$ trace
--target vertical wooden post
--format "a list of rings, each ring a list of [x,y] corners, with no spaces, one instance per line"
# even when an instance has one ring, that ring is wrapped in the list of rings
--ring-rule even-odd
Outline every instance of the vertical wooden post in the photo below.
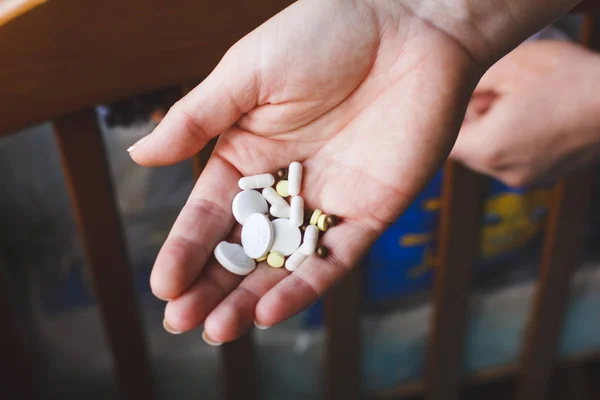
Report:
[[[54,123],[55,134],[62,158],[63,168],[93,283],[109,344],[114,357],[117,379],[125,399],[132,400],[142,399],[151,400],[155,398],[151,372],[140,315],[136,304],[135,289],[122,234],[119,213],[116,205],[100,129],[93,108],[56,119]]]
[[[360,314],[362,287],[361,282],[361,269],[357,266],[335,287],[329,293],[325,299],[325,319],[327,332],[325,353],[325,399],[330,400],[358,400],[362,398],[361,353],[360,326]]]
[[[471,270],[478,254],[480,229],[482,221],[483,202],[485,197],[486,181],[484,177],[469,170],[457,162],[448,161],[444,170],[443,201],[439,237],[439,254],[440,264],[435,272],[434,287],[432,330],[429,339],[426,363],[426,391],[428,400],[450,400],[457,399],[461,377],[470,285]]]

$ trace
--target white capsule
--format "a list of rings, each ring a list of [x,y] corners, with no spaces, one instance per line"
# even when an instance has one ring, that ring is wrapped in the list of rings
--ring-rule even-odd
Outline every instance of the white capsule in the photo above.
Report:
[[[222,241],[216,247],[214,251],[214,255],[217,261],[226,269],[235,274],[243,276],[248,274],[254,270],[256,266],[255,260],[248,257],[245,253],[243,248],[239,244],[235,244]]]
[[[269,174],[260,174],[258,175],[249,176],[241,178],[238,182],[238,185],[242,190],[259,189],[272,186],[275,181],[273,175]]]
[[[276,191],[276,190],[271,187],[267,187],[263,189],[262,194],[265,199],[272,205],[280,204],[278,205],[285,206],[289,207],[289,205],[286,200],[281,197]]]
[[[286,205],[278,204],[276,204],[270,207],[270,213],[273,217],[280,218],[284,218],[289,219],[290,217],[290,206]]]
[[[290,214],[289,218],[292,225],[299,227],[303,224],[304,216],[304,201],[302,197],[298,196],[294,196],[291,201],[291,207]]]
[[[298,268],[301,264],[308,256],[299,249],[290,255],[287,259],[285,263],[285,267],[288,271],[292,272]]]
[[[319,236],[319,229],[314,225],[308,225],[305,230],[303,243],[300,247],[299,250],[308,256],[313,254],[316,250],[318,240]]]
[[[299,195],[301,189],[302,175],[302,165],[298,162],[293,162],[289,165],[288,174],[288,191],[289,195],[294,196]]]

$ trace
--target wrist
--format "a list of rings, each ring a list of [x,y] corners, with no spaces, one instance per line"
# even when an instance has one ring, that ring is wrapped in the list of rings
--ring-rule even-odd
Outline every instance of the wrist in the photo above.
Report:
[[[453,38],[469,53],[476,62],[488,67],[529,37],[551,23],[577,5],[582,0],[429,0],[415,1],[399,0],[407,11],[419,18],[429,23]]]

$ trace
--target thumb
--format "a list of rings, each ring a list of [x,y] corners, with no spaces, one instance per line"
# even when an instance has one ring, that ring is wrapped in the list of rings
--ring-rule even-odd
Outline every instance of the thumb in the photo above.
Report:
[[[502,145],[505,136],[503,133],[510,129],[511,118],[510,101],[503,96],[498,96],[491,104],[489,109],[484,114],[463,123],[453,148],[450,154],[450,158],[457,160],[475,170],[481,172],[488,173],[486,156],[492,153],[495,148]]]
[[[196,154],[213,138],[234,124],[242,115],[250,110],[256,105],[258,94],[255,63],[251,52],[248,46],[243,47],[240,42],[230,49],[210,75],[199,85],[191,91],[174,105],[153,132],[133,145],[128,151],[135,162],[145,166],[159,166],[173,164],[184,160]]]

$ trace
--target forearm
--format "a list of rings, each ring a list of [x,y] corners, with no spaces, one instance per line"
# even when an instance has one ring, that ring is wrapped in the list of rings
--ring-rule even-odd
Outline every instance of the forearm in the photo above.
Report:
[[[581,0],[426,0],[420,1],[402,0],[403,5],[412,13],[430,23],[454,38],[469,52],[474,59],[485,66],[489,66],[530,36],[557,19],[578,4]]]

